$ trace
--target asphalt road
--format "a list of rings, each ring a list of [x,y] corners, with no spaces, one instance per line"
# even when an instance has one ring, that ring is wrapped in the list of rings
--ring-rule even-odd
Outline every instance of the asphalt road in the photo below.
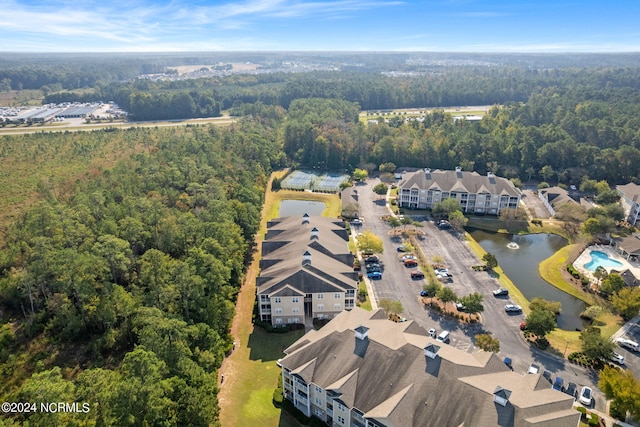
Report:
[[[390,214],[384,200],[371,190],[380,180],[370,179],[359,185],[359,202],[363,225],[353,229],[356,233],[369,230],[383,239],[384,253],[378,255],[384,263],[383,279],[371,282],[374,293],[373,297],[378,301],[385,298],[400,301],[404,309],[402,316],[415,321],[426,329],[436,328],[437,332],[448,330],[451,334],[451,345],[468,352],[477,351],[473,337],[480,333],[489,333],[500,341],[500,357],[511,357],[514,371],[525,374],[531,362],[538,364],[542,371],[549,370],[553,377],[560,376],[566,384],[571,381],[578,385],[578,391],[585,385],[594,389],[595,409],[605,411],[605,398],[597,388],[597,378],[593,372],[569,363],[563,359],[529,346],[522,338],[519,331],[519,324],[524,318],[523,314],[509,315],[504,310],[504,306],[510,302],[508,298],[495,298],[491,292],[499,287],[499,283],[485,272],[475,272],[470,267],[482,263],[470,249],[466,241],[455,232],[441,230],[431,221],[421,217],[425,236],[420,242],[420,247],[427,257],[440,256],[444,261],[454,280],[448,284],[460,297],[476,291],[484,295],[482,321],[476,324],[466,324],[425,309],[419,299],[419,292],[425,284],[425,280],[411,280],[410,275],[411,268],[405,268],[395,248],[403,244],[399,238],[390,235],[391,227],[381,218]],[[619,349],[630,362],[640,362],[638,355],[627,355],[628,351]]]

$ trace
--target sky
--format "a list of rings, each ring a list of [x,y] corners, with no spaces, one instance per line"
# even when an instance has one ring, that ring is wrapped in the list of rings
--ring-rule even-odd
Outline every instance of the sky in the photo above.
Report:
[[[0,0],[0,52],[147,52],[180,51],[424,51],[451,52],[640,52],[640,1],[636,0],[508,0],[250,0],[238,1],[216,0],[60,0]]]

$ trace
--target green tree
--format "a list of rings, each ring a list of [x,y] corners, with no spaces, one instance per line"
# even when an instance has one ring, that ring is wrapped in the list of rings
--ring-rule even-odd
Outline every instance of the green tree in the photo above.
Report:
[[[373,187],[374,194],[375,193],[380,196],[382,196],[387,194],[388,188],[386,184],[384,183],[380,183]]]
[[[613,400],[613,402],[620,412],[624,413],[629,412],[633,419],[640,419],[640,381],[636,378],[631,370],[619,369],[613,367],[605,366],[603,370],[599,373],[598,387],[603,391],[607,399]]]
[[[489,334],[478,334],[474,336],[475,340],[475,345],[484,351],[498,353],[500,350],[500,343],[498,339],[493,337]]]
[[[99,237],[93,247],[93,251],[98,255],[105,259],[109,267],[113,282],[123,284],[125,280],[132,263],[133,255],[129,242],[112,235],[106,234]]]
[[[489,270],[496,268],[498,266],[498,262],[496,256],[493,254],[488,252],[483,255],[482,259]]]
[[[432,213],[437,217],[442,217],[449,218],[450,214],[457,211],[461,211],[461,206],[458,200],[454,198],[447,198],[435,204],[432,209]]]
[[[460,233],[462,233],[469,220],[461,211],[457,211],[450,213],[448,219],[453,229]]]
[[[599,284],[603,281],[602,280],[608,276],[608,273],[606,269],[602,266],[598,266],[594,272],[593,271],[593,276],[597,279]]]
[[[540,337],[544,337],[548,333],[552,331],[556,328],[556,322],[555,317],[550,311],[541,309],[531,311],[529,315],[525,318],[526,325],[528,330],[532,332],[536,335]]]
[[[387,299],[381,299],[378,304],[380,308],[381,308],[389,315],[393,314],[400,315],[404,310],[404,309],[400,301]]]
[[[463,296],[458,301],[463,304],[467,313],[473,314],[483,312],[484,308],[482,303],[483,299],[483,295],[477,292],[476,292]]]
[[[353,173],[353,179],[356,181],[362,181],[367,179],[368,177],[368,172],[364,169],[356,168]]]
[[[640,287],[625,287],[619,290],[611,296],[610,301],[617,312],[626,320],[628,320],[634,317],[640,313]]]
[[[358,242],[358,249],[363,252],[383,253],[383,242],[381,238],[377,236],[369,230],[367,230],[358,236],[357,244]]]
[[[436,296],[439,300],[445,304],[450,302],[454,302],[458,301],[458,297],[454,290],[451,288],[445,286],[441,286],[438,291],[437,290]]]
[[[591,327],[584,330],[580,333],[580,339],[582,343],[582,352],[589,357],[605,361],[609,360],[613,354],[615,345],[613,341],[601,335],[600,329],[595,327]]]
[[[561,303],[556,301],[550,301],[546,300],[541,297],[534,297],[530,302],[529,306],[530,310],[534,311],[539,310],[545,310],[549,312],[554,316],[558,316],[561,311]]]
[[[588,235],[593,236],[601,232],[601,225],[599,220],[595,218],[589,218],[583,223],[582,228],[582,232]]]
[[[394,163],[390,162],[388,162],[380,164],[379,168],[380,172],[383,172],[392,173],[396,170],[396,166]]]
[[[550,180],[556,173],[553,168],[549,165],[544,165],[540,171],[541,176],[543,177],[546,182],[550,181]]]
[[[612,273],[602,280],[600,287],[600,292],[607,296],[609,296],[621,290],[625,286],[624,279],[618,273]]]
[[[425,290],[427,294],[427,296],[431,297],[435,297],[440,289],[442,288],[442,286],[438,281],[432,280],[434,281],[429,281],[429,283],[425,285],[424,284],[423,290]]]

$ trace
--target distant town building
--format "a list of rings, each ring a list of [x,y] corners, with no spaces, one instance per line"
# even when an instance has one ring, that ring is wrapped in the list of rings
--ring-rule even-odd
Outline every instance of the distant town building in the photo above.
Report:
[[[557,208],[567,203],[573,203],[571,204],[581,205],[570,196],[568,191],[560,187],[548,187],[550,188],[539,189],[538,194],[539,199],[541,200],[549,212],[551,216],[554,216]]]
[[[510,181],[489,172],[485,177],[475,172],[464,172],[459,167],[454,170],[432,170],[427,168],[412,172],[405,173],[399,185],[398,202],[400,207],[415,209],[432,209],[435,204],[447,198],[454,198],[459,201],[463,212],[470,213],[499,215],[503,209],[516,209],[519,205],[521,194],[520,190]]]
[[[510,370],[496,354],[482,351],[471,354],[429,337],[426,330],[413,321],[398,323],[390,321],[382,310],[370,311],[355,308],[340,314],[320,330],[312,330],[284,351],[286,356],[278,361],[282,369],[284,397],[305,415],[316,417],[331,426],[360,427],[471,426],[503,426],[526,427],[577,426],[581,414],[572,408],[574,397],[555,389],[539,374],[519,374]]]

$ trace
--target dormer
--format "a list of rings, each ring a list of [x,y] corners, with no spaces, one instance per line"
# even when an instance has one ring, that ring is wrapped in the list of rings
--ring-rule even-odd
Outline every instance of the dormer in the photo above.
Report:
[[[431,179],[431,169],[429,168],[425,168],[424,170],[426,179],[429,180]]]
[[[499,386],[497,386],[493,393],[494,397],[494,402],[499,404],[502,406],[506,406],[509,401],[509,398],[512,392]]]
[[[305,213],[302,218],[302,224],[309,224],[310,222],[310,216],[306,213]]]

